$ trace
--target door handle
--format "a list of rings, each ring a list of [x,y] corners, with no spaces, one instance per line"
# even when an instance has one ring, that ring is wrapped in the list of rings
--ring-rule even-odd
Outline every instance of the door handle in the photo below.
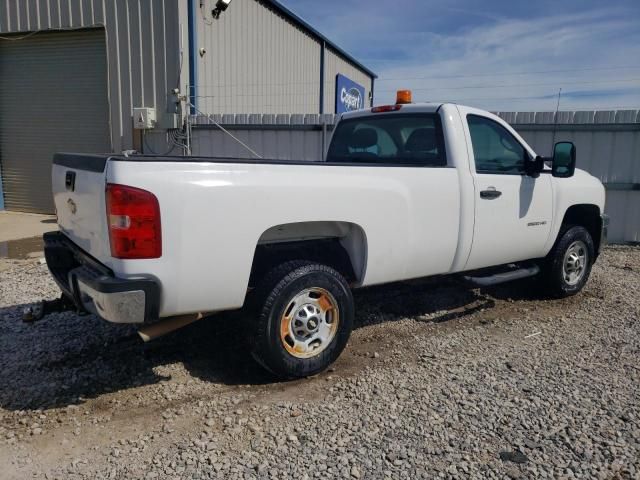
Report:
[[[495,199],[499,198],[502,194],[502,192],[497,190],[494,188],[495,189],[491,189],[485,190],[480,192],[480,197],[483,199]]]

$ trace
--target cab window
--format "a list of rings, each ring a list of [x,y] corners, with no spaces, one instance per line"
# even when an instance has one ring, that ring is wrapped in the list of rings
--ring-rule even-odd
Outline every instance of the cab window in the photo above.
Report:
[[[510,174],[525,174],[525,162],[528,155],[525,149],[511,133],[500,124],[488,118],[474,115],[469,115],[467,119],[472,142],[477,173]]]
[[[358,164],[382,164],[392,166],[419,166],[442,167],[447,166],[442,130],[439,116],[434,114],[396,114],[363,117],[341,121],[336,128],[327,157],[327,162]]]

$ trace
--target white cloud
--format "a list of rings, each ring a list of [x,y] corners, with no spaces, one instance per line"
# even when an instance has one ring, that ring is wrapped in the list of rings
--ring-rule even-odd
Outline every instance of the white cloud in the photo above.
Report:
[[[640,30],[636,11],[610,9],[579,13],[547,16],[528,19],[502,19],[493,17],[482,25],[456,33],[442,34],[423,32],[396,32],[393,42],[406,50],[407,56],[397,61],[376,62],[380,79],[377,84],[376,103],[393,102],[395,88],[412,88],[415,100],[454,101],[495,110],[554,110],[559,87],[563,89],[564,94],[561,109],[574,109],[622,106],[640,107]],[[632,65],[635,69],[609,68]],[[522,72],[550,72],[513,75]]]

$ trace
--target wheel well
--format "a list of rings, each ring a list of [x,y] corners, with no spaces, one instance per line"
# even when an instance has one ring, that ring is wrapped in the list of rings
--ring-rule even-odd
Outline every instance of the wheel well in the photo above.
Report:
[[[590,234],[594,243],[594,248],[596,252],[600,251],[602,228],[602,220],[600,210],[598,206],[589,204],[579,204],[570,207],[565,214],[562,225],[578,225],[584,227]]]
[[[343,275],[349,283],[361,284],[366,268],[366,241],[363,230],[357,225],[344,222],[304,222],[291,224],[280,225],[267,230],[261,237],[255,250],[250,279],[249,286],[254,287],[263,276],[279,264],[292,260],[308,260],[324,264],[333,268]]]

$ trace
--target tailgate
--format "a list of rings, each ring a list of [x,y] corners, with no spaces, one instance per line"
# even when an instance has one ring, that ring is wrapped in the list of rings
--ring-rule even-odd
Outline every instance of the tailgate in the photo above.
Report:
[[[60,229],[66,236],[87,253],[104,263],[109,261],[111,257],[106,215],[105,196],[107,155],[55,154],[52,171],[52,187],[55,205]]]

